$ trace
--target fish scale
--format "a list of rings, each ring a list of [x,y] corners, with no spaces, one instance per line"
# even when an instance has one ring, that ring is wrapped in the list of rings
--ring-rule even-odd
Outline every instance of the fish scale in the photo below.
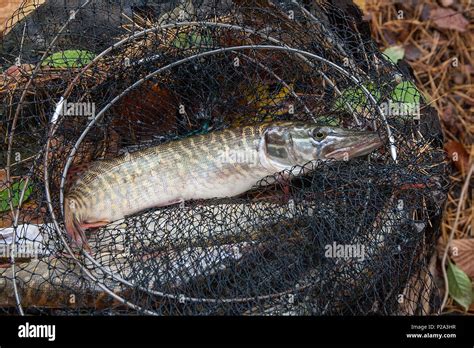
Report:
[[[350,158],[367,154],[381,145],[382,141],[376,132],[347,130],[339,128],[321,126],[305,122],[290,122],[269,122],[258,125],[233,128],[206,134],[197,135],[125,154],[116,158],[95,162],[66,192],[64,211],[66,231],[78,246],[87,245],[84,232],[87,228],[98,227],[150,208],[164,206],[192,199],[202,199],[231,197],[242,193],[252,188],[259,180],[295,166],[301,166],[312,160],[321,160]]]

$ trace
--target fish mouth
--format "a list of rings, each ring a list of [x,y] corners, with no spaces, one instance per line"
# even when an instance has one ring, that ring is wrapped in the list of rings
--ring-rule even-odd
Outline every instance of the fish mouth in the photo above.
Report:
[[[336,149],[330,149],[325,155],[325,159],[346,160],[352,158],[366,155],[383,145],[384,141],[377,133],[368,132],[362,136],[360,135],[356,138],[350,137],[340,143]]]

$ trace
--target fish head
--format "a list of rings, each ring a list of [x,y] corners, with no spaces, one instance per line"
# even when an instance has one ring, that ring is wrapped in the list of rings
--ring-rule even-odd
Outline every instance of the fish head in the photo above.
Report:
[[[324,126],[308,123],[289,123],[269,127],[266,131],[265,136],[265,153],[267,160],[271,162],[274,166],[280,169],[286,169],[293,166],[302,165],[310,161],[317,160],[347,160],[356,157],[366,155],[381,146],[384,142],[377,132],[354,130],[347,129],[328,126]]]

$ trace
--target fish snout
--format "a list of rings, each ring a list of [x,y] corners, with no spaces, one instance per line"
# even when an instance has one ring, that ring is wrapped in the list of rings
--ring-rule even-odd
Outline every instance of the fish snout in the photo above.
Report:
[[[352,133],[348,132],[348,134],[344,135],[335,136],[333,141],[326,146],[323,146],[322,150],[322,154],[325,159],[344,160],[366,155],[370,153],[383,145],[386,140],[376,132],[363,131],[359,131],[356,133]]]

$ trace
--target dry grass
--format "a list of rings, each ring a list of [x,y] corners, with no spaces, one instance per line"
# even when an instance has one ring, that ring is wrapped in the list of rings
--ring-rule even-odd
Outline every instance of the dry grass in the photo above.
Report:
[[[413,69],[417,85],[428,99],[431,106],[437,110],[442,122],[446,141],[446,151],[453,160],[454,171],[452,177],[453,185],[449,193],[442,224],[442,234],[438,244],[445,246],[451,238],[455,240],[474,238],[473,221],[472,184],[468,183],[471,179],[474,153],[474,149],[472,145],[474,125],[473,119],[474,101],[473,73],[474,71],[473,56],[474,41],[472,31],[474,25],[472,19],[474,12],[470,11],[469,0],[415,1],[394,1],[358,2],[364,11],[365,17],[371,24],[372,34],[381,49],[396,45],[405,47],[405,59]],[[452,10],[457,14],[448,17],[456,16],[456,23],[467,24],[458,16],[463,16],[469,23],[464,31],[440,27],[434,14],[440,12]],[[444,311],[464,311],[449,298],[446,303]],[[442,256],[440,252],[440,260],[438,269],[442,269]],[[469,312],[474,314],[474,308],[472,304]]]
[[[45,0],[0,0],[0,35],[6,35],[11,28],[12,28],[14,24],[29,14],[39,6],[45,2]],[[18,12],[17,11],[20,6],[22,7],[22,10]]]

